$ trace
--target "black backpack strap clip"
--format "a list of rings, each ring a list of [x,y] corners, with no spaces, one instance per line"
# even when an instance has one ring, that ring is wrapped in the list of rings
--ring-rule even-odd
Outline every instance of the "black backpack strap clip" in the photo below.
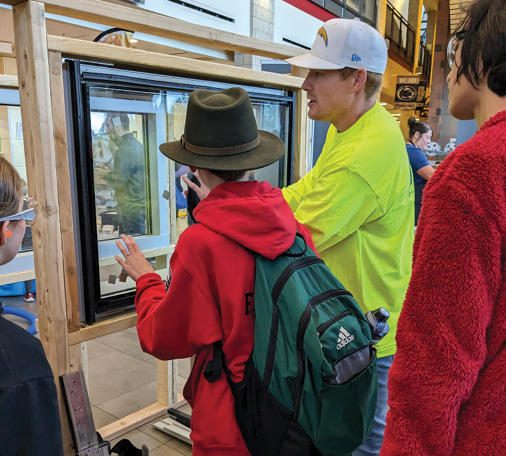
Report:
[[[213,344],[213,358],[209,361],[207,363],[204,370],[204,376],[208,382],[213,383],[217,381],[221,378],[221,374],[224,369],[224,359],[222,346],[220,341]]]

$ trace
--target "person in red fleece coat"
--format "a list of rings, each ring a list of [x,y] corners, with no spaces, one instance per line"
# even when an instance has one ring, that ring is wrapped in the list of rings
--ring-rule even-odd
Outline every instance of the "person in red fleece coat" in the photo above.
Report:
[[[131,237],[122,237],[125,245],[117,244],[125,257],[116,259],[137,283],[135,303],[138,314],[137,330],[143,350],[163,360],[196,356],[192,371],[184,389],[184,396],[193,409],[191,423],[194,455],[245,456],[249,454],[236,421],[234,411],[234,399],[225,374],[216,382],[208,382],[203,375],[206,364],[213,358],[213,342],[221,341],[231,379],[234,383],[242,380],[245,364],[252,351],[254,339],[254,314],[251,299],[254,289],[255,260],[252,251],[273,260],[292,245],[297,231],[302,234],[310,247],[315,249],[308,231],[296,221],[280,190],[266,182],[248,181],[244,169],[252,169],[264,166],[279,159],[283,153],[283,144],[276,136],[258,131],[248,97],[244,89],[232,88],[219,93],[201,90],[192,93],[189,102],[184,136],[180,142],[163,145],[159,148],[171,158],[198,169],[199,178],[212,190],[206,199],[200,202],[193,214],[197,222],[182,233],[170,261],[170,274],[166,286],[159,275],[154,272]],[[222,156],[209,155],[218,148]],[[243,150],[249,142],[252,146],[248,152]],[[210,171],[209,167],[228,171]],[[255,138],[260,138],[260,145],[255,145]]]
[[[449,62],[452,68],[448,78],[451,114],[460,119],[475,118],[480,128],[473,138],[457,148],[439,167],[424,191],[422,209],[415,240],[413,274],[398,325],[397,338],[398,349],[389,377],[389,411],[381,456],[506,456],[506,106],[506,8],[504,0],[480,0],[471,4],[466,18],[449,44]]]

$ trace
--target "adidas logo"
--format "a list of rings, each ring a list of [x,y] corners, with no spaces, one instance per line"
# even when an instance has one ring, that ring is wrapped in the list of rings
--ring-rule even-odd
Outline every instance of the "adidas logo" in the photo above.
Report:
[[[341,327],[340,329],[339,336],[339,341],[336,348],[338,350],[342,348],[354,340],[354,335],[351,335],[345,328]]]
[[[361,57],[354,53],[353,53],[351,58],[352,62],[360,62],[362,60]]]

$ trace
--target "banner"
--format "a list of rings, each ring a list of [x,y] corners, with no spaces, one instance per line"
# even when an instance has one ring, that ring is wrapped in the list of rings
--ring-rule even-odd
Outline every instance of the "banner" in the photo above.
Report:
[[[398,76],[397,79],[394,104],[394,109],[405,109],[412,110],[417,108],[419,96],[419,90],[420,76]],[[424,89],[422,99],[425,95],[425,91]]]

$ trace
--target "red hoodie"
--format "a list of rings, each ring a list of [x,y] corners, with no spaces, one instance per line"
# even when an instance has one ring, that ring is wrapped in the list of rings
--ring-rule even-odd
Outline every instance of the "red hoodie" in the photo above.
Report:
[[[506,158],[506,111],[502,111],[483,125],[473,138],[457,148],[440,166],[424,190],[422,210],[416,235],[412,278],[400,318],[396,337],[398,346],[388,381],[390,407],[381,456],[506,456]]]
[[[214,341],[222,341],[226,362],[234,382],[241,381],[245,364],[253,348],[254,328],[254,313],[247,311],[248,295],[254,291],[254,258],[244,247],[273,260],[293,244],[297,229],[304,236],[310,247],[315,249],[308,231],[296,221],[280,190],[271,187],[268,182],[226,182],[215,188],[196,208],[195,217],[198,223],[185,230],[180,237],[170,262],[170,273],[168,291],[158,274],[152,273],[141,276],[137,282],[136,308],[138,313],[137,331],[144,351],[164,360],[182,358],[196,355],[194,366],[184,389],[184,397],[193,408],[191,425],[194,455],[249,455],[234,416],[234,400],[224,373],[218,382],[210,383],[202,376],[206,363],[212,358]]]

